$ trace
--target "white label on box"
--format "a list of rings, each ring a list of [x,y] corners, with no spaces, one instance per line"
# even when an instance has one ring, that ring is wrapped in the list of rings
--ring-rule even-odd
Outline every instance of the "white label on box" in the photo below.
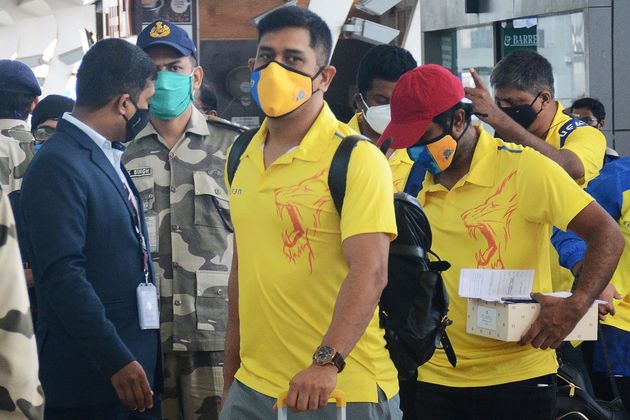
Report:
[[[534,274],[534,270],[505,270],[483,269],[462,269],[460,274],[459,295],[466,298],[477,298],[489,301],[500,301],[503,297],[522,298],[529,298],[532,290]]]
[[[478,327],[479,327],[496,331],[497,323],[497,310],[495,309],[479,305],[477,309],[477,323]]]

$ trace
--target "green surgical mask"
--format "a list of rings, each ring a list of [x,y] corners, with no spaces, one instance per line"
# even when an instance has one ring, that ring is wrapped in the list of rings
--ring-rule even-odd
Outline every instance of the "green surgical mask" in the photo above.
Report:
[[[193,81],[192,74],[188,75],[172,72],[162,71],[158,73],[155,83],[155,92],[150,104],[150,111],[152,115],[161,120],[173,120],[183,113],[191,104],[193,100]]]

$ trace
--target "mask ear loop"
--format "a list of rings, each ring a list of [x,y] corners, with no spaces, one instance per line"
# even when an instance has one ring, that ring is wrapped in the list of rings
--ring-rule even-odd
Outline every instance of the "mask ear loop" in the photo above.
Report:
[[[534,99],[530,104],[530,108],[532,108],[537,99],[539,98],[542,93],[542,91],[540,91],[536,96]],[[536,112],[536,116],[537,116],[541,113],[543,109],[541,105],[540,111]],[[543,98],[543,102],[544,104],[544,100]]]
[[[460,135],[457,138],[453,137],[453,129],[454,125],[455,113],[458,110],[456,109],[452,111],[450,128],[449,129],[448,135],[452,135],[450,136],[458,143],[470,126],[471,122],[472,121],[467,121],[464,129]],[[459,108],[457,109],[461,109],[463,108]],[[464,112],[466,112],[465,109]]]
[[[326,66],[325,64],[323,67],[322,65],[313,77],[311,77],[311,85],[315,79],[320,75]],[[312,88],[312,93],[311,95],[315,94],[315,93],[320,91],[319,87],[318,89],[314,90]]]
[[[139,109],[139,108],[135,101],[129,95],[129,100],[134,106],[136,110],[136,114],[135,112],[132,116],[133,117],[127,118],[128,117],[124,114],[122,114],[122,116],[128,124],[129,120],[135,116]]]
[[[359,97],[360,97],[362,102],[365,107],[365,111],[362,112],[368,112],[366,111],[370,108],[369,107],[366,102],[362,95],[362,93],[358,93]]]

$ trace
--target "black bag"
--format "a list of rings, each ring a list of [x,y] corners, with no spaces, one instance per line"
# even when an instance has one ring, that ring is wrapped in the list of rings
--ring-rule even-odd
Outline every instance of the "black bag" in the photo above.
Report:
[[[556,419],[571,420],[575,419],[586,420],[630,420],[630,416],[626,412],[620,399],[616,398],[609,402],[594,399],[586,390],[583,378],[579,372],[570,366],[562,365],[557,372],[558,385],[557,400],[557,410]]]
[[[398,236],[390,246],[388,284],[381,297],[379,313],[381,325],[385,330],[385,336],[390,355],[399,372],[399,379],[404,380],[415,376],[418,367],[430,359],[437,347],[443,347],[451,364],[456,366],[456,358],[445,330],[452,322],[446,316],[448,309],[448,296],[440,273],[451,266],[445,261],[429,262],[428,255],[431,244],[431,230],[427,219],[417,199],[406,193],[399,193],[394,195],[394,203],[398,232]],[[355,135],[346,137],[340,143],[331,163],[328,178],[328,183],[332,198],[338,213],[341,214],[346,188],[348,166],[352,151],[358,142],[369,139]],[[257,130],[253,129],[243,133],[236,139],[229,154],[227,163],[228,181],[231,185],[241,157]]]
[[[452,323],[447,317],[449,298],[442,279],[441,272],[449,268],[450,264],[444,261],[430,262],[428,257],[432,239],[430,225],[417,199],[407,193],[396,193],[394,199],[398,236],[390,246],[388,270],[388,284],[383,292],[380,302],[380,320],[385,332],[385,336],[392,360],[398,369],[400,380],[404,381],[415,377],[417,368],[431,358],[437,348],[443,348],[451,365],[456,367],[456,357],[445,329]]]

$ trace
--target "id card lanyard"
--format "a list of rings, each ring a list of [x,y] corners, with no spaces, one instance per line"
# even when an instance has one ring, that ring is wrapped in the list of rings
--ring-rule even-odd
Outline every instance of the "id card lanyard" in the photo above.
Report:
[[[142,254],[143,264],[144,281],[139,284],[136,291],[138,308],[139,323],[140,329],[144,330],[151,329],[159,329],[159,313],[157,291],[154,284],[149,281],[149,253],[146,241],[142,231],[141,221],[139,212],[137,208],[134,204],[131,198],[131,193],[128,191],[130,203],[134,211],[134,221],[137,238],[139,242]]]

